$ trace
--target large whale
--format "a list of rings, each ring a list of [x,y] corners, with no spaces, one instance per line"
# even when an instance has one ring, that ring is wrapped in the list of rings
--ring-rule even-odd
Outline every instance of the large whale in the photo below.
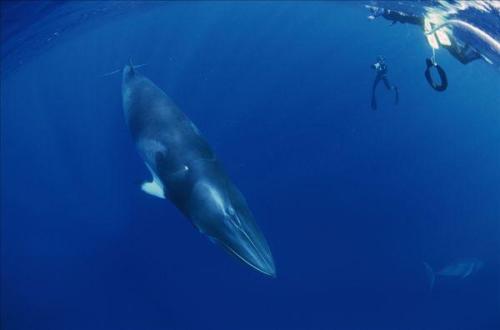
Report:
[[[430,285],[430,289],[432,290],[437,276],[444,277],[453,277],[457,278],[464,279],[476,273],[483,268],[485,262],[475,258],[470,259],[465,259],[451,264],[436,272],[431,267],[428,263],[424,262],[424,264],[429,281]]]
[[[168,198],[192,223],[197,229],[226,250],[253,268],[272,277],[276,276],[275,266],[267,241],[255,223],[253,216],[242,194],[230,180],[209,145],[192,122],[159,87],[129,64],[124,67],[122,78],[122,94],[125,117],[133,139],[141,156],[152,175],[152,181],[143,184],[142,188],[145,192],[160,198]]]

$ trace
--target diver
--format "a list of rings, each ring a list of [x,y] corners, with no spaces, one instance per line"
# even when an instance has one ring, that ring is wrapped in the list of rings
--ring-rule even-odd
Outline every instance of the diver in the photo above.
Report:
[[[395,94],[395,104],[397,105],[399,101],[399,92],[396,86],[390,84],[387,75],[388,69],[382,56],[378,56],[376,63],[372,64],[372,68],[376,70],[376,76],[372,86],[372,90],[371,107],[373,110],[377,110],[377,105],[376,101],[375,92],[377,86],[382,79],[387,89],[394,90]]]
[[[392,22],[391,26],[397,23],[406,24],[406,23],[414,25],[418,25],[423,26],[423,17],[409,14],[401,12],[394,10],[384,8],[371,6],[366,6],[369,11],[372,14],[368,16],[368,19],[373,20],[376,18],[381,16],[388,20]]]

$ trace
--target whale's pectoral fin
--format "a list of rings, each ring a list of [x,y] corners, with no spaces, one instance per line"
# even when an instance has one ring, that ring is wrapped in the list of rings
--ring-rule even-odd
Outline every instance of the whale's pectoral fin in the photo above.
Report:
[[[144,182],[141,187],[142,190],[146,193],[159,198],[165,199],[165,194],[162,182],[160,180],[158,177],[148,164],[146,162],[146,165],[150,172],[153,178],[154,179],[150,182]]]
[[[164,191],[162,186],[155,180],[151,181],[153,182],[144,182],[141,187],[142,190],[146,193],[159,198],[165,199]]]

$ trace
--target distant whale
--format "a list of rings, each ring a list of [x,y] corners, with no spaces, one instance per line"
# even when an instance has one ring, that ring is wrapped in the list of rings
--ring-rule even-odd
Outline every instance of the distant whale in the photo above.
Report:
[[[230,180],[208,144],[191,121],[160,88],[129,64],[124,67],[122,81],[122,94],[125,117],[133,139],[141,156],[152,175],[152,182],[146,182],[141,187],[146,193],[162,198],[167,197],[193,224],[197,229],[226,250],[253,268],[272,277],[276,276],[274,261],[266,240],[254,221],[253,216],[242,194]]]
[[[436,272],[430,267],[430,265],[424,262],[424,265],[426,269],[427,276],[429,280],[431,291],[435,282],[436,276],[449,277],[455,277],[463,279],[478,272],[482,268],[484,264],[481,260],[475,259],[467,259],[449,265],[440,270]]]

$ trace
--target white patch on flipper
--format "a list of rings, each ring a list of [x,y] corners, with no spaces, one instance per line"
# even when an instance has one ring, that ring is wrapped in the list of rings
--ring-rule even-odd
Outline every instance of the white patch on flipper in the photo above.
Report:
[[[154,172],[148,164],[146,162],[146,165],[150,172],[153,178],[154,179],[150,182],[144,182],[141,187],[142,190],[146,193],[159,198],[165,199],[164,189],[163,185],[161,181]]]
[[[151,181],[153,182],[144,182],[141,187],[142,190],[148,194],[160,198],[165,199],[165,197],[163,189],[156,181]]]

